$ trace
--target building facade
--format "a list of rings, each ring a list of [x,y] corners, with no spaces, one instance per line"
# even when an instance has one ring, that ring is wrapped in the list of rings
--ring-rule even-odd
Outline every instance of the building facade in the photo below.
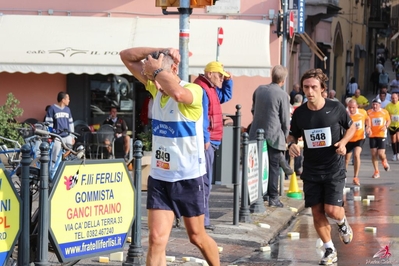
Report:
[[[87,1],[57,2],[45,0],[24,1],[20,0],[12,1],[0,0],[0,34],[8,37],[0,45],[0,94],[4,96],[11,91],[21,103],[24,113],[19,122],[29,118],[43,119],[45,106],[56,102],[56,96],[59,91],[67,91],[71,97],[70,105],[75,120],[83,120],[90,124],[101,123],[108,114],[108,106],[115,105],[134,131],[139,130],[139,114],[146,95],[144,88],[128,71],[119,59],[119,51],[134,46],[179,47],[179,15],[173,14],[178,9],[168,8],[169,15],[164,15],[160,7],[155,7],[155,1],[142,0],[130,1],[121,0],[111,1]],[[270,82],[270,71],[272,66],[280,63],[281,53],[281,42],[273,32],[275,30],[274,15],[280,7],[279,1],[241,0],[220,0],[214,7],[195,8],[190,16],[189,59],[189,73],[192,81],[202,70],[209,61],[216,60],[217,40],[217,29],[221,26],[224,30],[224,42],[219,48],[219,59],[234,76],[234,95],[231,101],[223,105],[223,113],[235,114],[237,103],[242,106],[242,125],[246,127],[251,121],[252,93],[259,84],[266,84]]]

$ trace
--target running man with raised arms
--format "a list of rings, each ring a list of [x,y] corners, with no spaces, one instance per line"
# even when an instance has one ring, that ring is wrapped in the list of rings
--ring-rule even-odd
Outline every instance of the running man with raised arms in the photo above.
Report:
[[[143,83],[154,99],[152,110],[152,132],[153,136],[152,151],[152,161],[150,173],[148,180],[147,201],[149,236],[149,244],[146,263],[149,266],[166,266],[166,248],[173,223],[175,217],[183,216],[186,229],[190,242],[199,249],[209,265],[214,266],[220,266],[219,254],[216,242],[206,233],[204,225],[205,198],[204,183],[204,175],[206,175],[203,130],[203,111],[202,104],[203,90],[199,85],[182,81],[177,74],[180,55],[176,49],[163,49],[147,47],[137,47],[121,51],[121,59],[129,70],[139,81]]]

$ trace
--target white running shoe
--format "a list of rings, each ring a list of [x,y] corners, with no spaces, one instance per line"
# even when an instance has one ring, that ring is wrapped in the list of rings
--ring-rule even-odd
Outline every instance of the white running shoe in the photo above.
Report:
[[[324,255],[321,260],[320,259],[319,265],[332,265],[332,264],[337,262],[338,258],[337,257],[337,252],[331,248],[326,248]]]
[[[348,223],[346,217],[342,225],[338,225],[339,236],[342,242],[346,244],[349,244],[352,240],[353,236],[353,232],[350,225]]]

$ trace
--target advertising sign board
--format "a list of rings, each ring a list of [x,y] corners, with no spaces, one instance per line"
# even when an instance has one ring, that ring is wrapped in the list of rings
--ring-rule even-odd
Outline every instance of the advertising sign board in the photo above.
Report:
[[[262,191],[263,195],[267,194],[268,187],[269,169],[268,151],[267,147],[266,140],[263,142],[262,153],[262,168],[263,166],[262,173]]]
[[[258,173],[259,169],[259,165],[258,161],[259,159],[258,154],[257,141],[253,141],[248,144],[248,152],[247,156],[248,162],[248,166],[247,170],[248,176],[248,183],[247,181],[248,188],[248,192],[249,196],[250,204],[257,200],[258,198],[259,175]]]
[[[21,227],[21,200],[12,183],[11,178],[6,175],[5,170],[2,164],[0,162],[0,265],[5,265],[8,259],[18,237],[20,233]]]
[[[305,31],[305,22],[306,18],[305,7],[305,0],[289,0],[288,7],[290,11],[294,12],[294,32],[297,33],[304,33]]]
[[[51,239],[57,250],[57,255],[61,261],[74,260],[106,253],[111,253],[122,249],[134,217],[134,189],[130,175],[123,160],[95,160],[91,161],[87,160],[84,165],[80,162],[63,162],[56,174],[56,182],[50,196],[50,227]]]

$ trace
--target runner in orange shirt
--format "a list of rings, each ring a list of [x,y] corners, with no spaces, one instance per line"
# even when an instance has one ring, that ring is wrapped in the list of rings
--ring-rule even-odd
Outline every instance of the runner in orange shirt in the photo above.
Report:
[[[363,109],[358,108],[358,105],[355,99],[351,99],[347,105],[347,109],[350,116],[352,120],[356,127],[356,132],[346,145],[346,153],[345,160],[346,170],[348,166],[353,151],[353,157],[354,173],[353,184],[359,186],[360,186],[360,182],[358,176],[361,162],[360,155],[363,145],[365,141],[366,134],[366,130],[370,125],[370,121],[366,111]]]
[[[385,171],[389,171],[390,167],[387,161],[385,152],[387,133],[387,129],[389,126],[391,121],[389,113],[384,109],[381,108],[381,101],[378,99],[374,99],[372,103],[372,108],[367,111],[370,121],[370,129],[366,129],[367,134],[369,134],[371,154],[372,156],[372,162],[374,170],[373,178],[379,178],[380,176],[378,168],[378,156],[381,160]]]

